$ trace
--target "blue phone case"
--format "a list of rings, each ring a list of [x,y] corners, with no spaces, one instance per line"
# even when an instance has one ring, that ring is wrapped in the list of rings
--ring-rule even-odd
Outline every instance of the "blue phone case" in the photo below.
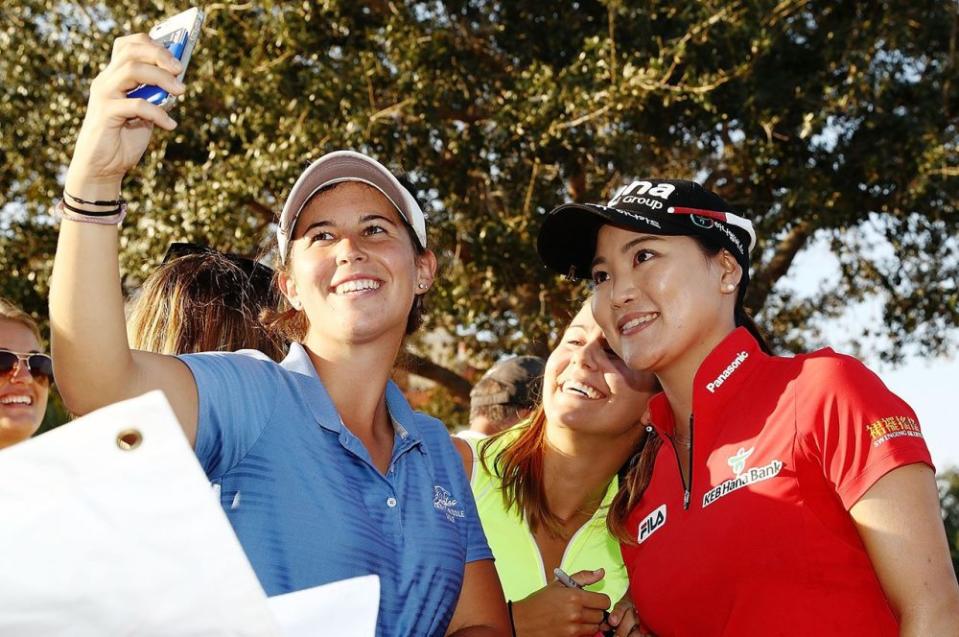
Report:
[[[159,87],[150,85],[142,85],[126,94],[128,98],[137,98],[144,99],[153,104],[160,105],[166,100],[169,94],[163,89]],[[161,42],[178,60],[182,60],[182,56],[185,49],[189,34],[186,29],[181,29],[172,33]]]

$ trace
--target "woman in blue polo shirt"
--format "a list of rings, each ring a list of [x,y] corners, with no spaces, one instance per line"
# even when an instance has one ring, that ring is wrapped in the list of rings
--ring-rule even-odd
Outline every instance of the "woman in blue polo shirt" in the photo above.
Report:
[[[184,88],[175,78],[178,62],[144,34],[117,39],[110,63],[95,80],[58,211],[62,220],[51,294],[51,318],[61,391],[72,412],[81,413],[158,388],[165,392],[211,481],[219,487],[221,501],[267,594],[273,595],[372,572],[380,577],[379,635],[508,634],[506,606],[460,462],[442,423],[412,411],[389,376],[404,337],[418,326],[422,298],[433,282],[437,260],[426,247],[425,218],[416,201],[386,168],[367,156],[344,151],[326,154],[303,172],[287,198],[278,226],[279,286],[289,306],[272,321],[295,340],[281,365],[258,352],[204,354],[176,357],[130,350],[126,340],[122,295],[117,273],[117,227],[126,210],[119,196],[123,175],[139,162],[155,126],[171,131],[176,124],[164,110],[125,94],[140,84],[158,85],[178,96]]]

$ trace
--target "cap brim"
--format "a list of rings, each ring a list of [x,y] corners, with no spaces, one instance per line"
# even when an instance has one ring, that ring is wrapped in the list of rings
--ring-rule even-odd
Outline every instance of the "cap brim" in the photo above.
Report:
[[[605,207],[592,204],[564,204],[551,211],[545,218],[537,239],[537,249],[544,264],[553,271],[577,279],[589,277],[595,251],[597,234],[600,227],[612,221],[611,215]]]
[[[374,187],[390,201],[413,231],[422,247],[426,247],[425,217],[417,202],[388,169],[374,159],[353,151],[335,151],[325,155],[309,166],[300,176],[292,188],[281,213],[279,226],[281,252],[285,253],[285,245],[292,237],[298,217],[306,204],[319,190],[330,185],[347,181],[357,181]]]
[[[603,205],[570,203],[559,206],[548,214],[541,228],[537,242],[538,251],[545,265],[556,272],[574,279],[590,278],[596,250],[598,230],[604,225],[610,224],[632,231],[660,235],[678,235],[689,234],[687,230],[667,215],[654,213],[638,214]]]

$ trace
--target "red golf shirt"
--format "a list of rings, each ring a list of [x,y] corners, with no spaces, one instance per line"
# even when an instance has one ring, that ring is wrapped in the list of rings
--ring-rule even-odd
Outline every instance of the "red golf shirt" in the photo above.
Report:
[[[638,506],[629,514],[628,527],[639,544],[622,548],[637,609],[645,625],[658,635],[898,635],[897,625],[848,510],[881,476],[900,466],[920,462],[933,466],[913,411],[856,359],[825,350],[790,358],[766,356],[745,328],[733,331],[705,360],[696,374],[693,401],[691,485],[686,489],[676,455],[687,449],[672,446],[673,416],[664,395],[655,396],[650,405],[654,425],[665,440],[655,460],[652,479]]]

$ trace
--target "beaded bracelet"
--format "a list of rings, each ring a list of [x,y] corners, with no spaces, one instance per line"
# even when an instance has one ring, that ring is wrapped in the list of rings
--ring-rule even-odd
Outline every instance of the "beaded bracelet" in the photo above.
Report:
[[[125,218],[127,211],[127,204],[121,201],[117,209],[109,211],[105,215],[81,210],[73,207],[66,203],[61,199],[55,206],[53,210],[54,216],[59,220],[65,219],[76,222],[97,224],[100,225],[118,225]]]

